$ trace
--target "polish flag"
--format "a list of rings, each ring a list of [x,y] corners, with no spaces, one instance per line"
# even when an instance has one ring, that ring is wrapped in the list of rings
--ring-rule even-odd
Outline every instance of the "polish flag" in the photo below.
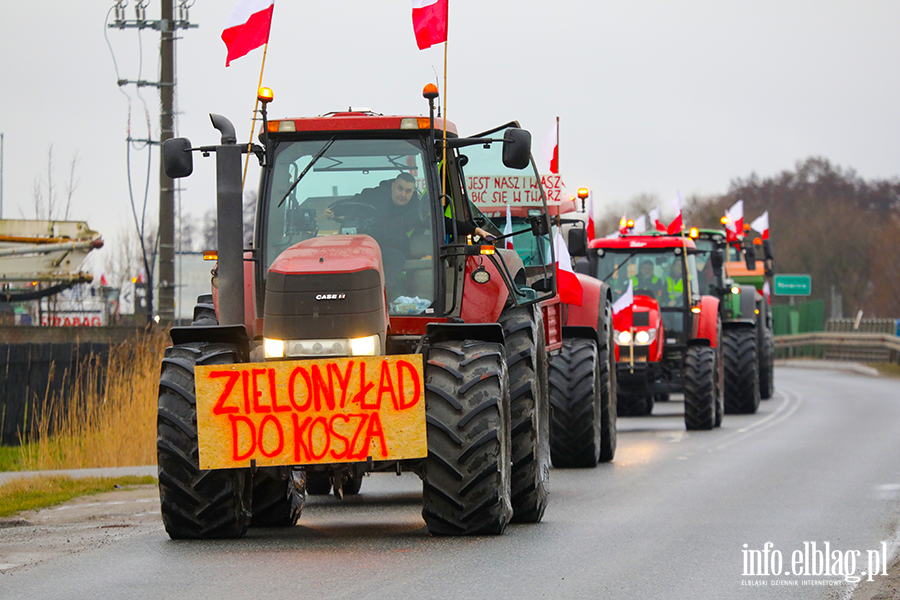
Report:
[[[558,294],[562,303],[581,306],[583,301],[583,287],[574,272],[568,250],[558,229],[554,239],[554,251],[556,256],[557,278],[557,284]]]
[[[659,206],[657,206],[650,211],[649,215],[649,219],[653,227],[657,230],[661,232],[666,232],[667,228],[660,220]]]
[[[672,204],[677,213],[675,219],[668,225],[667,232],[668,235],[674,235],[683,231],[682,201],[680,192],[679,191],[676,198]]]
[[[412,21],[418,47],[421,50],[429,48],[434,45],[446,42],[448,26],[448,0],[412,0]]]
[[[100,280],[100,285],[108,288],[109,284],[107,278],[104,273],[101,273]]]
[[[629,309],[633,306],[634,299],[633,290],[633,283],[631,279],[629,279],[628,286],[625,292],[616,300],[613,302],[612,309],[613,314],[617,314],[624,310]]]
[[[628,234],[627,219],[627,213],[621,217],[619,224],[619,233],[623,235]]]
[[[768,211],[766,211],[756,219],[750,223],[750,228],[762,234],[762,239],[769,239],[769,224]]]
[[[231,61],[241,57],[253,50],[268,43],[274,7],[274,0],[239,0],[229,16],[221,36],[227,48],[226,67],[230,65]]]
[[[506,222],[503,233],[504,237],[505,236],[513,234],[512,225],[511,209],[509,204],[507,204],[506,209]],[[510,237],[505,239],[505,248],[509,250],[514,250],[513,239],[514,238]]]
[[[542,154],[549,166],[551,173],[558,174],[558,122],[557,121],[542,141]]]
[[[771,304],[771,289],[769,285],[768,281],[765,281],[763,286],[762,291],[763,294],[766,299],[768,304]]]
[[[588,240],[592,240],[596,237],[595,230],[595,224],[593,216],[594,215],[593,196],[592,191],[588,197],[588,203],[587,207],[588,217],[588,221],[586,230],[587,234]]]
[[[726,216],[729,220],[726,224],[726,236],[728,242],[737,241],[743,234],[743,200],[738,200],[731,208],[726,211]]]

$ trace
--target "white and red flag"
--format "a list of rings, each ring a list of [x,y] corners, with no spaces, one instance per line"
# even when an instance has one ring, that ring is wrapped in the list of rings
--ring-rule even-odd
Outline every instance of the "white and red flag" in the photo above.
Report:
[[[274,0],[239,0],[229,16],[221,36],[227,48],[226,67],[234,60],[247,54],[251,51],[268,43],[274,7]]]
[[[683,231],[683,222],[682,207],[681,205],[682,201],[680,192],[679,191],[676,198],[672,204],[677,213],[675,219],[668,225],[667,232],[668,235],[674,235]]]
[[[583,301],[583,287],[574,272],[568,250],[558,229],[554,239],[554,250],[556,258],[557,276],[557,284],[558,294],[562,303],[581,306]]]
[[[761,233],[762,239],[769,239],[769,222],[768,211],[765,212],[749,224],[752,229],[760,233]]]
[[[559,150],[558,146],[559,136],[559,126],[558,119],[551,129],[542,141],[542,154],[549,166],[550,172],[557,175],[559,171],[558,158]]]
[[[649,214],[649,220],[652,227],[661,232],[666,232],[667,228],[660,220],[660,216],[659,207],[657,206],[652,209]]]
[[[506,223],[503,232],[504,237],[505,236],[513,234],[512,225],[511,209],[509,204],[507,204],[506,209]],[[512,236],[504,239],[506,249],[512,250],[514,249],[513,240]]]
[[[619,232],[622,236],[628,233],[627,218],[627,213],[621,217],[619,224]]]
[[[588,240],[593,240],[596,236],[595,231],[595,224],[593,216],[594,214],[593,197],[593,193],[589,192],[587,205],[588,221],[586,229]]]
[[[726,236],[728,242],[738,241],[743,234],[743,201],[739,200],[726,211],[727,222],[726,225]]]
[[[612,310],[613,314],[617,314],[624,310],[629,309],[633,306],[634,299],[633,288],[633,283],[629,278],[628,286],[626,290],[619,298],[615,300],[612,306]]]
[[[421,50],[429,48],[434,45],[446,42],[448,27],[448,0],[412,0],[412,21],[418,47]]]

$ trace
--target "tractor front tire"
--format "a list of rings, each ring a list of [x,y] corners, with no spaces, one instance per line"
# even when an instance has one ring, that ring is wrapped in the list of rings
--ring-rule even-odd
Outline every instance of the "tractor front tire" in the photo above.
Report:
[[[716,352],[714,348],[706,346],[690,346],[687,350],[685,357],[684,384],[684,417],[687,430],[710,430],[715,427],[716,415],[716,407],[718,402]]]
[[[499,320],[505,335],[505,354],[510,394],[512,466],[511,487],[514,522],[540,522],[548,504],[550,459],[549,401],[547,395],[543,324],[539,307],[510,307],[503,311]]]
[[[772,331],[766,328],[763,334],[762,339],[759,367],[760,387],[760,397],[764,400],[771,399],[774,394],[774,336]]]
[[[601,454],[602,426],[600,359],[596,342],[589,339],[568,339],[563,341],[561,352],[550,359],[549,385],[552,410],[551,435],[551,454],[553,465],[558,468],[596,468]]]
[[[600,387],[601,426],[600,454],[599,462],[609,462],[614,459],[617,445],[617,423],[618,409],[617,388],[615,378],[614,342],[613,337],[611,304],[607,301],[603,331],[598,332],[600,340],[606,340],[598,346],[598,359]]]
[[[467,340],[436,343],[427,350],[425,368],[425,391],[428,455],[423,464],[423,517],[430,532],[435,535],[498,535],[503,533],[512,516],[511,491],[511,441],[509,391],[504,349],[501,344]]]
[[[216,314],[212,294],[204,294],[197,297],[197,303],[194,308],[193,318],[191,326],[214,326],[218,325],[218,318]]]
[[[305,501],[305,479],[302,471],[289,468],[266,468],[258,470],[253,476],[252,487],[252,510],[251,527],[289,527],[296,524],[301,514]]]
[[[724,402],[725,414],[753,414],[757,412],[760,401],[757,344],[757,333],[754,327],[734,327],[725,330],[723,336],[724,384]]]
[[[157,445],[159,484],[162,519],[167,532],[172,539],[235,538],[244,535],[251,520],[251,491],[252,479],[249,469],[200,470],[199,466],[194,365],[231,364],[239,362],[238,348],[231,344],[191,343],[173,346],[167,349],[163,360],[159,385],[157,429]]]

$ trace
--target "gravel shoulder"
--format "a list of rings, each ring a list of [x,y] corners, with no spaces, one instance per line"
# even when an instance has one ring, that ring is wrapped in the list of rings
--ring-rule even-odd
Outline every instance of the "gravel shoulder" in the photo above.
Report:
[[[4,574],[62,556],[97,548],[103,545],[162,529],[158,488],[155,484],[124,490],[77,498],[61,505],[36,511],[25,511],[11,517],[0,518],[0,583]]]

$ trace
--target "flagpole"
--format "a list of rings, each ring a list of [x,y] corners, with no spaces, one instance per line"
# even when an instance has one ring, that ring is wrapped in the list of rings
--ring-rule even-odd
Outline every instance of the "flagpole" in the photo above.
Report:
[[[446,38],[444,44],[444,66],[443,89],[444,93],[443,106],[443,142],[442,159],[443,169],[442,184],[441,188],[442,198],[446,195],[447,171],[447,100],[447,75],[449,35],[449,0],[446,0],[447,6]]]
[[[557,173],[559,173],[559,138],[560,140],[559,133],[559,125],[560,119],[558,115],[556,118],[556,132],[557,134],[556,139],[557,169]]]
[[[242,194],[245,183],[249,160],[252,150],[252,143],[259,106],[259,90],[262,86],[263,76],[267,52],[268,42],[265,43],[264,48],[259,79],[257,90],[257,96],[254,107],[251,128],[243,172],[242,179]]]

